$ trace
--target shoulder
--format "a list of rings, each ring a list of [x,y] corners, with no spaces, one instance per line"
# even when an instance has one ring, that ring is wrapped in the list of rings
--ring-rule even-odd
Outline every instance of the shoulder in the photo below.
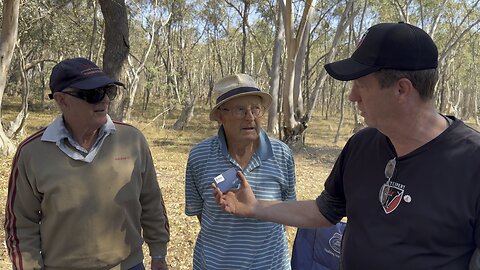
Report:
[[[461,120],[457,119],[454,119],[452,126],[453,130],[454,130],[459,133],[466,135],[467,137],[471,137],[474,139],[479,139],[480,137],[480,132],[474,128],[468,125]]]
[[[351,136],[350,140],[361,140],[370,138],[374,138],[380,136],[385,136],[375,128],[367,127],[360,130],[353,135]]]
[[[42,150],[43,145],[47,143],[46,142],[42,142],[41,139],[42,135],[43,135],[46,128],[42,128],[42,129],[36,132],[25,139],[17,146],[16,152],[12,160],[14,165],[20,158],[21,157],[32,157],[36,154],[45,155],[44,147]]]
[[[282,141],[278,139],[269,137],[269,140],[272,147],[274,153],[279,152],[285,153],[292,154],[292,150],[291,149],[287,144]]]
[[[379,131],[375,128],[366,127],[357,132],[349,138],[342,150],[342,154],[348,153],[353,156],[356,153],[360,155],[381,149],[385,148],[389,141],[386,136]]]
[[[33,147],[36,143],[41,142],[41,138],[43,135],[46,129],[47,128],[43,128],[29,136],[20,143],[17,148],[17,152],[21,151],[21,150],[26,148]]]
[[[117,121],[113,121],[114,125],[117,130],[126,131],[137,133],[141,133],[141,131],[136,127],[130,124],[122,122]]]
[[[215,150],[216,149],[218,149],[220,144],[217,136],[212,136],[198,143],[192,147],[189,153],[189,159],[205,159],[212,154]]]
[[[455,144],[459,145],[459,143],[467,145],[471,150],[480,151],[480,132],[458,119],[454,119],[454,121],[451,126],[451,131],[448,135],[448,140]]]
[[[214,153],[215,149],[218,149],[219,145],[217,136],[213,136],[206,139],[193,146],[190,151],[188,156],[187,167],[191,169],[195,167],[201,166],[207,163],[210,158],[215,155]]]
[[[115,129],[114,136],[124,137],[133,138],[137,138],[142,140],[146,140],[144,134],[136,127],[132,125],[127,123],[114,121]]]
[[[220,144],[219,143],[218,136],[212,136],[198,143],[192,147],[191,152],[202,151],[206,149],[210,149],[212,146],[216,146]]]

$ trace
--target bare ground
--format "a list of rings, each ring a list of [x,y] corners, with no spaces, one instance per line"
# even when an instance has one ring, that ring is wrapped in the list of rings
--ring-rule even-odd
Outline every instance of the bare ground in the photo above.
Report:
[[[206,120],[207,110],[197,113],[204,116],[196,118],[184,131],[178,131],[160,128],[163,123],[154,123],[143,120],[130,122],[142,130],[149,141],[157,172],[158,179],[163,193],[171,228],[171,240],[169,244],[167,261],[171,269],[191,269],[194,244],[199,228],[198,219],[184,215],[184,171],[189,149],[196,143],[216,133],[216,125]],[[320,120],[314,120],[307,131],[306,146],[295,152],[297,184],[297,196],[299,200],[306,199],[315,199],[323,188],[323,184],[343,144],[350,133],[348,125],[343,131],[346,135],[342,137],[341,142],[336,144],[331,142],[334,138],[335,122]],[[11,161],[11,157],[0,158],[0,204],[5,205]],[[48,112],[44,114],[30,116],[29,123],[36,123],[27,126],[25,134],[16,143],[48,123],[55,117],[56,112]],[[0,269],[12,269],[6,250],[4,240],[4,233],[2,229],[0,235],[2,239],[0,262]],[[295,229],[290,229],[289,234],[290,243],[294,239]],[[173,116],[166,120],[167,126],[175,121]],[[4,213],[0,210],[2,221],[4,220]],[[148,255],[145,263],[149,264]]]

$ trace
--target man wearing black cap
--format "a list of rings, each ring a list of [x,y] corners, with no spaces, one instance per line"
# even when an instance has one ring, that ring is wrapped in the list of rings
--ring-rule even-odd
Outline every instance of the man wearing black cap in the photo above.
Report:
[[[439,114],[435,109],[433,99],[434,88],[438,79],[437,64],[437,47],[427,33],[417,27],[404,23],[383,23],[371,27],[362,39],[351,58],[325,65],[327,72],[338,80],[353,81],[349,99],[356,103],[368,126],[351,137],[340,154],[325,184],[325,189],[316,200],[296,202],[271,202],[256,200],[245,177],[241,175],[242,188],[237,192],[222,193],[215,188],[215,199],[226,211],[238,215],[276,222],[299,227],[325,227],[337,223],[344,217],[349,218],[342,243],[341,268],[346,269],[469,269],[477,269],[472,255],[480,244],[480,134],[456,118]]]
[[[62,61],[54,67],[50,78],[51,98],[55,100],[62,114],[46,128],[39,131],[21,143],[14,158],[10,177],[5,219],[6,244],[14,269],[133,269],[137,270],[144,269],[142,245],[144,239],[148,245],[152,261],[151,268],[155,270],[168,269],[165,259],[169,237],[169,226],[161,193],[157,180],[152,158],[146,140],[139,130],[129,125],[113,122],[107,114],[109,103],[116,95],[117,87],[124,84],[110,78],[92,62],[82,57]]]

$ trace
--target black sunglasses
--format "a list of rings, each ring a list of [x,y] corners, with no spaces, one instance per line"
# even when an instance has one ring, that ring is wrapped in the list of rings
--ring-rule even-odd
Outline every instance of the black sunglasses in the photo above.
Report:
[[[380,190],[379,198],[382,205],[386,206],[390,193],[391,189],[390,182],[394,174],[396,165],[396,158],[393,158],[387,162],[385,169],[385,176],[387,180]]]
[[[117,86],[115,85],[108,85],[106,86],[94,89],[87,90],[83,90],[77,89],[72,91],[68,90],[67,91],[63,91],[61,92],[69,95],[83,100],[91,104],[96,104],[102,101],[105,97],[106,96],[108,96],[110,100],[112,100],[116,97],[117,93]],[[50,99],[53,99],[53,94],[49,94]]]

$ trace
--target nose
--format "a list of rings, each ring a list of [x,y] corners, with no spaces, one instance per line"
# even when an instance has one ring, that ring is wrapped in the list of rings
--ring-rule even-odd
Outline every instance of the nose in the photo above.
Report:
[[[255,116],[253,114],[252,109],[248,108],[250,109],[246,109],[245,112],[245,118],[250,120],[251,119],[255,119]]]
[[[357,102],[359,101],[359,97],[356,91],[355,86],[352,86],[352,87],[348,96],[349,101],[353,102]]]

